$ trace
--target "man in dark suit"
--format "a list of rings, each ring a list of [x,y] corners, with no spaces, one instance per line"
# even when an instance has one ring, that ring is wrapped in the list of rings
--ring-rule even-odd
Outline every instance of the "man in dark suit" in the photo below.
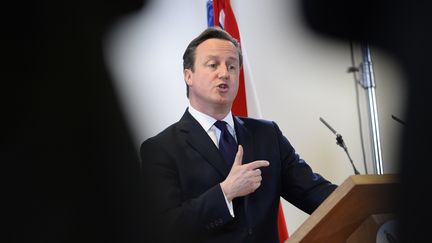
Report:
[[[307,213],[312,213],[336,187],[311,169],[299,156],[274,122],[233,116],[230,110],[238,89],[239,72],[242,62],[241,50],[237,41],[224,31],[216,28],[209,28],[191,42],[187,48],[183,57],[184,63],[184,75],[190,104],[180,121],[172,125],[156,136],[145,141],[141,146],[142,170],[152,192],[148,198],[152,203],[152,211],[157,219],[155,235],[161,242],[279,242],[277,228],[277,215],[280,196]],[[224,139],[231,139],[235,144],[230,156],[225,153],[231,150]]]

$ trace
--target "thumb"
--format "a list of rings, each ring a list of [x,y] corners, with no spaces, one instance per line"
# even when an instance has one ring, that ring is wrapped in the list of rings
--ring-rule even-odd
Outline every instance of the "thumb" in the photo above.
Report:
[[[234,160],[233,165],[234,166],[242,165],[243,151],[243,149],[241,145],[238,146],[238,150],[237,152]]]

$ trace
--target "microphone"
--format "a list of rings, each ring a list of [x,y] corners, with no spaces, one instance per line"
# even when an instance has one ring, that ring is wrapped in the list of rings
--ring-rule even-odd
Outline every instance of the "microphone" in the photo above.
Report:
[[[355,174],[358,175],[360,174],[356,168],[351,158],[346,145],[345,144],[343,140],[342,135],[336,132],[336,130],[331,127],[324,119],[320,117],[319,120],[326,126],[336,135],[336,144],[343,148],[346,153],[353,168]]]
[[[319,118],[321,122],[325,125],[336,135],[338,135],[338,133],[327,123],[324,119],[320,117],[321,118]]]
[[[406,126],[406,123],[404,121],[397,117],[392,114],[391,116],[392,118],[393,119],[403,125]]]

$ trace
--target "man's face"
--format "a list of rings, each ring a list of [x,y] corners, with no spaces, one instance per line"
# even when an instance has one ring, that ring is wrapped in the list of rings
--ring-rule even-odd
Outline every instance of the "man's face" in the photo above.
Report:
[[[189,87],[189,98],[193,107],[204,113],[222,109],[229,111],[237,94],[240,67],[239,64],[239,56],[236,47],[230,41],[218,39],[208,39],[200,44],[196,49],[195,56],[194,71],[187,69],[184,72],[184,77],[186,82]]]

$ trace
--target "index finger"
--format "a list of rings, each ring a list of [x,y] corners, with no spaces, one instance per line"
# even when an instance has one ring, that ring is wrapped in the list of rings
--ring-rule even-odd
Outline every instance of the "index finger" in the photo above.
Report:
[[[269,166],[269,162],[266,160],[258,160],[247,164],[249,168],[249,169],[253,170],[261,167],[265,167]]]

